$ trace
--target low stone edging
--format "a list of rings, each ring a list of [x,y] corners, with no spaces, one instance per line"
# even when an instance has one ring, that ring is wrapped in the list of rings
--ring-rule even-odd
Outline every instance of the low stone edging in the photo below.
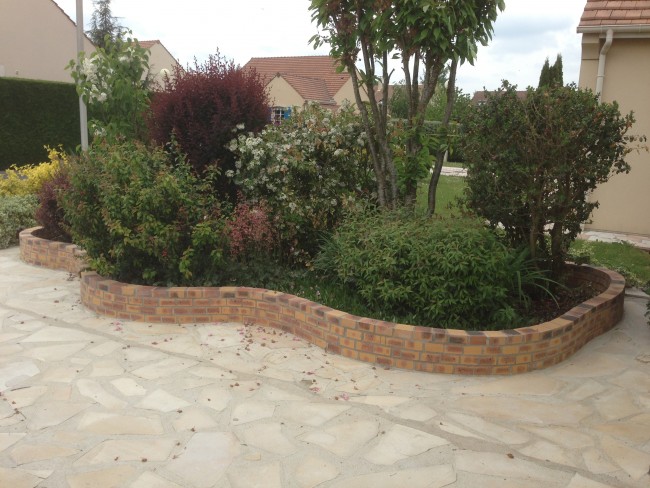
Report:
[[[590,282],[600,294],[551,321],[529,327],[499,331],[467,331],[406,325],[359,317],[289,294],[262,289],[242,287],[159,287],[126,284],[104,278],[93,272],[83,272],[81,279],[81,300],[86,307],[100,314],[125,320],[155,323],[173,323],[240,322],[273,327],[296,335],[330,352],[381,366],[430,372],[472,375],[497,375],[521,373],[545,368],[565,360],[593,338],[609,330],[618,323],[623,314],[625,282],[622,276],[612,271],[584,266],[573,266],[573,279],[578,283]],[[23,241],[21,233],[21,257]]]
[[[33,227],[19,232],[20,257],[26,263],[43,267],[50,269],[65,271],[75,274],[79,274],[82,270],[87,269],[87,264],[85,259],[86,253],[75,244],[53,241],[38,237],[38,231],[43,227]]]

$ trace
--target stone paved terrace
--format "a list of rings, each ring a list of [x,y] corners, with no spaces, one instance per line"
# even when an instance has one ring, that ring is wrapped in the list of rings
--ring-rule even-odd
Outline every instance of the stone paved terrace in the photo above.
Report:
[[[643,317],[645,299],[627,298],[624,319],[616,328],[590,342],[567,362],[544,370],[512,377],[465,377],[381,369],[334,355],[280,332],[243,324],[159,325],[121,322],[96,316],[79,305],[79,281],[66,273],[29,266],[20,262],[18,247],[0,252],[0,487],[250,488],[254,487],[391,488],[396,487],[549,488],[650,487],[650,328]]]

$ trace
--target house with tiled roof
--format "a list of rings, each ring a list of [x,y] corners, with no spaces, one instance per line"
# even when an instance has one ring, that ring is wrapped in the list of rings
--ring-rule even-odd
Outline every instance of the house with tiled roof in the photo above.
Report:
[[[499,92],[495,90],[491,91],[482,90],[484,91],[476,91],[473,96],[470,102],[473,106],[478,106],[482,105],[486,102],[489,95],[493,95]],[[517,96],[520,100],[525,100],[528,92],[525,90],[519,90],[515,92]]]
[[[77,58],[76,23],[52,0],[1,0],[0,5],[0,76],[64,82],[72,82],[70,71],[65,69],[70,60]],[[95,47],[89,39],[84,37],[84,50],[89,53],[94,51]]]
[[[0,76],[73,83],[73,79],[66,67],[72,59],[77,59],[76,23],[52,0],[0,0]],[[139,41],[140,45],[150,51],[149,65],[151,74],[155,80],[161,80],[163,70],[173,73],[174,67],[179,64],[159,40]],[[84,50],[87,55],[94,52],[96,48],[87,36],[84,36]]]
[[[650,97],[648,93],[650,86],[650,0],[587,0],[577,31],[582,37],[582,51],[579,87],[590,88],[600,95],[602,101],[618,103],[622,113],[634,111],[636,122],[630,133],[650,136]],[[606,183],[598,187],[591,197],[601,204],[594,212],[588,229],[650,235],[650,153],[643,150],[628,155],[627,160],[632,168],[630,173],[615,175]]]
[[[310,102],[316,102],[329,109],[335,111],[346,101],[354,104],[355,100],[350,73],[344,71],[338,73],[336,60],[329,56],[298,56],[294,57],[259,57],[253,58],[242,68],[247,69],[254,69],[261,77],[267,89],[273,109],[273,119],[278,120],[288,115],[293,107],[301,107]],[[367,96],[363,93],[362,99],[367,100]]]
[[[165,76],[172,76],[175,71],[175,69],[181,67],[179,63],[162,43],[160,40],[145,40],[143,41],[138,41],[140,46],[149,50],[149,75],[151,75],[155,81],[160,83],[164,81]]]

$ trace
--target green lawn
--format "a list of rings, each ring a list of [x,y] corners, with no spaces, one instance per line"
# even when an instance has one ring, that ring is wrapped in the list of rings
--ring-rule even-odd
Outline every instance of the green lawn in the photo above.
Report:
[[[461,196],[466,185],[463,177],[441,175],[437,189],[436,208],[436,215],[443,216],[449,216],[452,214],[458,214],[458,210],[455,210],[457,198]],[[427,206],[428,191],[429,179],[421,182],[418,187],[417,204],[418,211],[426,212]]]
[[[626,277],[628,284],[641,287],[650,288],[650,253],[645,252],[627,243],[611,243],[577,240],[571,247],[570,252],[577,256],[585,256],[589,258],[589,262],[594,265],[606,267],[618,271]]]

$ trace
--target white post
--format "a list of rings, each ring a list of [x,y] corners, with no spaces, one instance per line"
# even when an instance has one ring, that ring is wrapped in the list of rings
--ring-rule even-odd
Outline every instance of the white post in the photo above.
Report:
[[[76,13],[77,35],[77,50],[78,54],[85,50],[83,40],[84,36],[83,5],[83,0],[76,0]],[[87,108],[81,96],[79,99],[81,144],[82,151],[88,151],[88,133],[87,112]]]

